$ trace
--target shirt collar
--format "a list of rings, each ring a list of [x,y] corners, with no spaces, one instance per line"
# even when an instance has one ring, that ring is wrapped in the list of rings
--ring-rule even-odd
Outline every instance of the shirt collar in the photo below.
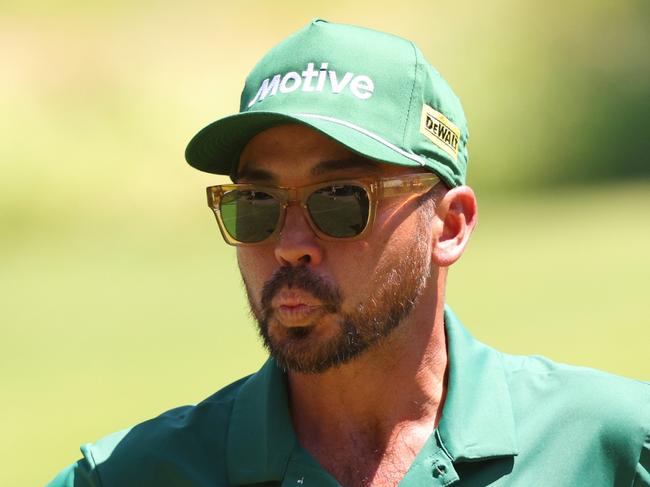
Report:
[[[448,306],[445,306],[445,328],[449,361],[447,393],[442,416],[438,429],[444,446],[454,461],[513,456],[518,454],[515,425],[510,394],[505,371],[500,352],[481,343],[472,337],[456,317]]]
[[[269,359],[257,373],[252,375],[242,386],[234,402],[227,439],[227,460],[229,484],[233,485],[252,484],[273,480],[281,481],[292,452],[298,443],[292,424],[289,411],[286,375],[278,368],[273,360]]]
[[[449,307],[445,307],[445,325],[449,363],[448,386],[442,417],[438,430],[443,447],[454,461],[473,460],[517,455],[516,435],[511,401],[505,373],[499,352],[475,340],[464,328]],[[291,456],[298,444],[289,413],[286,376],[270,358],[262,368],[242,385],[234,402],[227,439],[227,461],[229,482],[233,485],[251,484],[274,480],[281,481]]]

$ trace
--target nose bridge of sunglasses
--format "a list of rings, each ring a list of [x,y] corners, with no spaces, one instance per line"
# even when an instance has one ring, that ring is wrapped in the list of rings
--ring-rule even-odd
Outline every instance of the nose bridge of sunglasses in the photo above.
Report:
[[[299,187],[289,187],[284,189],[284,200],[283,205],[285,208],[292,205],[296,205],[304,206],[304,204],[301,200],[302,194]]]

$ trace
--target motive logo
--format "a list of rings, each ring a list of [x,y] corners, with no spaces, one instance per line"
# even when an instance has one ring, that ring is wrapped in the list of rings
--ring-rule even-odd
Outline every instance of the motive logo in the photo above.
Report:
[[[429,106],[425,104],[422,110],[420,132],[440,148],[457,160],[458,147],[460,136],[460,130],[457,126],[441,113]]]
[[[341,93],[347,88],[352,95],[362,100],[370,98],[374,92],[374,81],[367,75],[356,75],[351,72],[345,72],[342,77],[333,69],[328,70],[328,62],[321,63],[319,71],[314,69],[315,63],[310,62],[303,72],[292,71],[282,74],[276,74],[263,80],[255,96],[248,104],[249,109],[254,104],[278,93],[290,93],[299,89],[304,92],[322,92],[325,88],[335,94]]]

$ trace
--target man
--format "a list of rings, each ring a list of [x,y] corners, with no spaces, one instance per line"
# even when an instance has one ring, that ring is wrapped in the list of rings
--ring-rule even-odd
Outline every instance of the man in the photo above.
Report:
[[[197,169],[231,175],[236,184],[208,187],[208,198],[226,242],[237,246],[238,263],[261,335],[272,357],[258,373],[235,382],[194,407],[183,407],[82,448],[84,458],[62,472],[50,486],[219,486],[234,485],[331,486],[460,485],[573,486],[650,485],[650,385],[586,369],[556,364],[543,358],[507,356],[475,341],[444,303],[447,269],[461,257],[478,218],[475,196],[465,182],[468,131],[459,99],[411,42],[383,33],[317,20],[272,49],[249,74],[242,96],[240,113],[211,124],[196,135],[187,148],[186,158]]]

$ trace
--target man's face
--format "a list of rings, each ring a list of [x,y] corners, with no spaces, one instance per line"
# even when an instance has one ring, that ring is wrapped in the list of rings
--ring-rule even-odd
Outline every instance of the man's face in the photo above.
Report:
[[[250,247],[238,247],[238,261],[253,314],[258,321],[260,334],[271,354],[282,368],[305,373],[319,373],[352,359],[372,346],[382,342],[409,314],[426,285],[431,273],[431,252],[432,226],[419,195],[404,194],[380,200],[371,233],[365,239],[356,241],[326,241],[317,237],[306,220],[302,208],[295,202],[290,203],[281,233],[277,240]],[[371,162],[354,154],[339,144],[313,130],[297,125],[282,125],[262,132],[250,141],[242,152],[238,169],[238,182],[258,183],[292,187],[327,181],[372,176],[387,177],[413,173],[413,169]]]

